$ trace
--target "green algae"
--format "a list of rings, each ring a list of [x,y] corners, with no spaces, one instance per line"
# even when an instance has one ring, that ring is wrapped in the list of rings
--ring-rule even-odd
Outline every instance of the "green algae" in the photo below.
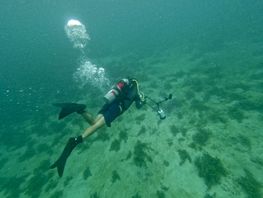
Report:
[[[193,142],[198,145],[200,146],[204,146],[208,141],[211,135],[211,132],[205,129],[198,129],[198,132],[193,135],[192,138]]]
[[[112,173],[112,175],[111,182],[114,183],[121,180],[121,178],[117,171],[115,169]]]
[[[166,198],[165,192],[160,190],[159,190],[156,192],[157,198]]]
[[[133,157],[134,164],[138,167],[147,167],[147,162],[153,163],[151,162],[153,161],[151,156],[149,155],[147,151],[152,150],[149,146],[149,145],[138,140],[134,148]]]
[[[196,158],[195,163],[194,161],[196,168],[197,166],[198,174],[198,175],[204,179],[205,183],[209,189],[213,186],[219,184],[222,177],[226,176],[227,174],[226,170],[223,166],[222,162],[217,158],[215,158],[206,153],[207,154],[204,154],[200,157]]]
[[[189,160],[187,161],[192,162],[192,160],[189,154],[186,150],[178,150],[178,153],[180,157],[180,163],[179,164],[180,166],[184,164],[186,160]]]
[[[50,198],[62,198],[63,196],[63,191],[61,190],[57,191],[55,191],[55,192],[51,194]]]
[[[118,152],[120,149],[120,143],[122,143],[118,140],[116,139],[111,143],[110,150],[111,151],[113,151]]]
[[[179,132],[180,134],[180,132],[179,128],[174,125],[172,125],[168,128],[170,128],[170,131],[175,138]]]
[[[243,190],[246,194],[248,198],[261,198],[263,195],[261,191],[262,184],[257,181],[249,171],[245,169],[245,176],[243,176],[237,179],[238,184],[242,187]]]
[[[142,135],[146,133],[146,127],[143,125],[137,135],[138,136]]]
[[[92,176],[92,174],[89,167],[87,167],[83,173],[83,179],[85,180]]]
[[[142,198],[142,196],[137,192],[136,194],[131,197],[132,198]]]

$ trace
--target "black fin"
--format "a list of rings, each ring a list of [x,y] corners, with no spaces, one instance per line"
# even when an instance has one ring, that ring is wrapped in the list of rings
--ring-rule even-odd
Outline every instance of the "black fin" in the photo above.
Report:
[[[58,119],[60,120],[74,112],[80,113],[84,112],[84,110],[86,107],[87,106],[83,104],[71,103],[54,103],[53,105],[61,108],[61,111],[60,111]]]
[[[66,162],[67,159],[61,159],[57,160],[54,164],[50,166],[50,169],[57,168],[57,170],[60,178],[61,177],[63,176],[64,169]]]
[[[55,163],[50,166],[50,169],[56,168],[57,166],[57,170],[60,177],[62,177],[64,169],[67,159],[71,153],[72,151],[76,146],[79,142],[74,138],[70,138],[67,143],[62,153],[59,158]]]

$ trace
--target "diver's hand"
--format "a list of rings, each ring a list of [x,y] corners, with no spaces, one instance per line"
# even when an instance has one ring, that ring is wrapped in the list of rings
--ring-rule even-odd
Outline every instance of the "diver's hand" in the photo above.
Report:
[[[139,94],[138,94],[140,99],[142,102],[145,101],[144,93],[143,92],[139,92]]]

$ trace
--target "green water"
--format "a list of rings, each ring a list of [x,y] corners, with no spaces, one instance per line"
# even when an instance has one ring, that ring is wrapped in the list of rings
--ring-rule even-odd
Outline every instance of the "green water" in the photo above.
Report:
[[[262,153],[263,103],[263,2],[259,0],[249,1],[242,0],[222,1],[203,0],[199,1],[167,0],[122,0],[33,1],[24,0],[0,2],[0,33],[0,141],[0,197],[83,197],[174,198],[242,197],[257,198],[263,196],[263,157]],[[174,98],[161,105],[168,117],[164,120],[160,120],[155,112],[148,107],[138,110],[133,106],[112,124],[112,128],[102,128],[74,150],[67,163],[63,177],[59,178],[56,171],[49,169],[50,164],[58,157],[69,137],[81,134],[89,125],[77,115],[72,115],[61,121],[57,120],[58,109],[51,105],[55,102],[78,102],[85,103],[89,111],[95,115],[103,103],[103,96],[110,85],[104,85],[102,89],[88,82],[82,88],[73,77],[84,58],[97,66],[105,69],[106,78],[112,83],[126,76],[133,76],[137,78],[142,92],[156,100],[162,99],[172,93]],[[68,20],[73,18],[79,20],[84,24],[91,39],[83,50],[74,49],[65,32],[64,28]]]

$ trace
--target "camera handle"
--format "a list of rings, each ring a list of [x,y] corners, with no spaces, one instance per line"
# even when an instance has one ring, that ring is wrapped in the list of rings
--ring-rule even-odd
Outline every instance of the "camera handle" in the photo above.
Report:
[[[166,117],[165,113],[161,107],[160,108],[160,104],[168,100],[172,99],[172,94],[169,94],[168,97],[166,97],[162,100],[158,102],[157,102],[148,96],[145,96],[145,99],[147,99],[147,98],[153,103],[156,105],[156,109],[155,107],[151,105],[146,102],[146,104],[150,107],[155,111],[157,111],[158,114],[161,120],[165,119]]]

